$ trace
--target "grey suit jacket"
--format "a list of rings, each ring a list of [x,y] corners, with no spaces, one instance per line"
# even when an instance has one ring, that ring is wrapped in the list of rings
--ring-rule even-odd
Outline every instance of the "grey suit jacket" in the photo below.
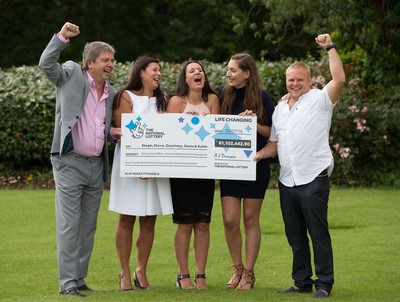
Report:
[[[70,44],[61,41],[55,34],[42,54],[39,62],[39,66],[46,76],[56,87],[56,98],[55,121],[53,140],[50,153],[66,154],[65,147],[66,137],[68,136],[80,117],[89,92],[89,84],[86,70],[78,64],[72,61],[67,61],[62,65],[58,63],[61,52]],[[105,134],[106,140],[111,139],[110,128],[112,117],[112,108],[115,91],[111,85],[107,82],[109,95],[106,101],[106,121]],[[105,143],[102,154],[104,158],[104,168],[103,181],[107,181],[109,170],[109,158],[108,154],[107,143]]]

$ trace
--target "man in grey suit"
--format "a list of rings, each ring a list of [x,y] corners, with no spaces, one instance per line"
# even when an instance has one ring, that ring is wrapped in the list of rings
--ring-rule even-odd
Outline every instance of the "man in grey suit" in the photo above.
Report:
[[[40,68],[51,82],[56,86],[56,105],[54,135],[51,150],[51,160],[56,190],[55,206],[56,210],[58,268],[59,278],[59,289],[61,294],[79,296],[86,296],[80,292],[93,290],[84,282],[88,271],[89,262],[93,247],[98,214],[104,183],[108,178],[109,161],[107,149],[107,139],[119,139],[121,134],[120,129],[110,128],[112,116],[112,108],[115,91],[107,81],[113,69],[115,49],[107,43],[97,41],[86,44],[83,54],[83,67],[72,61],[67,61],[62,65],[58,63],[61,52],[68,46],[71,38],[77,36],[80,32],[78,25],[66,22],[58,33],[54,35],[41,56],[39,63]]]

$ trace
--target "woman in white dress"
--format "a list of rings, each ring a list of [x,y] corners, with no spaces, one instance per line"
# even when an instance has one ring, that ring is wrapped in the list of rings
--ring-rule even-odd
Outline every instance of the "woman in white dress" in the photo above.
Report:
[[[149,289],[150,285],[147,279],[146,270],[154,238],[154,230],[156,219],[156,215],[161,214],[165,215],[172,214],[173,210],[171,198],[169,179],[165,178],[148,178],[120,177],[120,143],[115,148],[111,180],[109,210],[119,213],[119,220],[115,237],[116,246],[120,264],[119,286],[121,291],[133,290],[129,262],[133,241],[133,228],[138,215],[140,226],[136,242],[137,254],[137,263],[133,275],[134,286],[141,289]],[[121,113],[157,113],[166,111],[166,94],[160,89],[161,73],[161,67],[158,60],[149,56],[138,57],[133,66],[129,81],[116,95],[114,103],[114,116],[116,127],[121,129]]]

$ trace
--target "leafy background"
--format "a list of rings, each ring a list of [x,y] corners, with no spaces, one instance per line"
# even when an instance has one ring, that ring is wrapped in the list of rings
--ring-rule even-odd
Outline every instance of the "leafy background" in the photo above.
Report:
[[[347,74],[347,84],[344,88],[339,102],[334,110],[330,136],[330,142],[335,160],[335,170],[332,176],[332,183],[341,186],[374,186],[379,185],[400,186],[399,125],[397,119],[400,115],[399,103],[383,103],[378,99],[371,99],[362,94],[365,89],[363,79],[350,70]],[[0,71],[1,82],[0,87],[0,141],[5,142],[0,145],[0,166],[2,173],[2,186],[10,186],[21,183],[28,184],[42,179],[46,181],[42,186],[52,185],[47,178],[50,170],[49,155],[53,132],[55,96],[55,89],[36,66],[23,66]],[[293,60],[289,59],[276,62],[259,61],[258,66],[266,89],[276,102],[286,91],[283,73]],[[321,88],[330,80],[326,58],[318,61],[309,56],[305,61],[312,68],[313,86]],[[168,92],[174,92],[181,64],[162,62],[163,79],[162,88]],[[225,82],[226,64],[204,61],[205,70],[213,87],[218,87]],[[116,89],[121,88],[128,77],[133,62],[117,62],[110,80]],[[276,185],[278,169],[276,160],[272,164],[273,176],[272,185]],[[14,175],[8,179],[12,171],[28,171],[17,182]],[[109,144],[109,152],[113,153],[113,145]]]
[[[54,106],[54,89],[36,66],[41,53],[53,33],[58,31],[66,20],[80,25],[81,33],[61,55],[61,62],[67,59],[80,60],[85,41],[104,40],[116,47],[118,61],[111,81],[117,89],[126,81],[132,61],[140,55],[148,53],[158,56],[163,62],[163,88],[168,91],[174,91],[181,62],[189,58],[203,60],[212,85],[218,88],[225,80],[225,64],[232,54],[246,50],[257,60],[266,90],[277,100],[285,93],[284,70],[294,60],[306,61],[313,71],[315,85],[321,87],[330,80],[326,53],[314,44],[314,37],[321,33],[329,33],[336,44],[345,67],[347,82],[338,105],[334,111],[330,140],[336,167],[332,177],[333,183],[340,186],[372,186],[379,185],[400,186],[400,139],[399,132],[400,105],[399,74],[400,50],[400,0],[336,0],[305,1],[301,0],[174,0],[123,1],[37,0],[0,0],[0,140],[0,186],[28,186],[38,181],[41,186],[52,186],[48,155],[52,137]],[[276,183],[276,160],[273,165],[273,184]]]

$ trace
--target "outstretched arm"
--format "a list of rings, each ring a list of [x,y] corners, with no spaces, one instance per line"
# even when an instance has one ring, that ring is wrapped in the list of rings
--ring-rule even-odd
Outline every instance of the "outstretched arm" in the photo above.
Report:
[[[337,52],[336,48],[330,48],[328,51],[329,59],[329,63],[330,71],[332,76],[332,80],[327,84],[328,93],[332,102],[332,103],[336,103],[339,97],[341,90],[345,83],[345,75],[341,60]],[[322,47],[326,48],[332,45],[333,43],[329,34],[320,34],[315,39],[316,43]]]
[[[61,86],[67,80],[69,76],[72,72],[73,66],[70,64],[63,67],[58,63],[59,58],[61,53],[68,45],[69,38],[76,36],[80,33],[79,27],[71,23],[66,22],[61,29],[58,35],[54,35],[45,49],[42,54],[39,61],[39,67],[51,82],[56,86]]]

